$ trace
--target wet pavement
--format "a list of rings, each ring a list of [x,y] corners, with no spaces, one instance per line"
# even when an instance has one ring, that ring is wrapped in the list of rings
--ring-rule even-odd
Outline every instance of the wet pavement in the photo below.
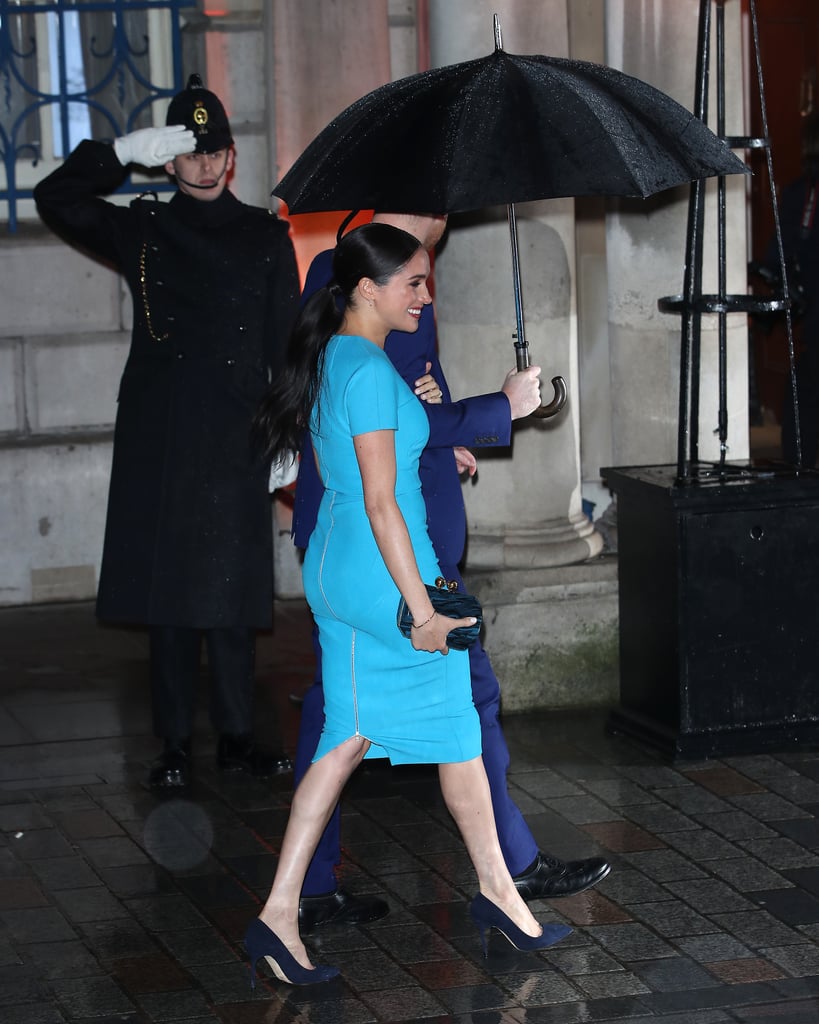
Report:
[[[487,960],[466,912],[475,877],[439,795],[434,769],[371,765],[357,774],[345,797],[343,884],[355,892],[380,894],[389,900],[391,915],[369,926],[324,928],[308,940],[319,961],[339,965],[342,977],[319,987],[289,988],[268,975],[252,995],[241,937],[272,877],[289,805],[291,777],[265,782],[217,773],[203,690],[195,744],[196,783],[185,801],[156,799],[142,785],[156,750],[150,726],[146,639],[143,631],[99,627],[88,604],[0,610],[0,1020],[6,1024],[189,1022],[193,1024],[355,1024],[408,1021],[496,1024],[570,1024],[605,1021],[677,1024],[812,1024],[819,1015],[819,753],[752,756],[670,766],[625,738],[606,735],[604,713],[510,715],[504,723],[512,755],[510,786],[543,848],[566,858],[602,853],[614,863],[612,873],[597,889],[569,899],[534,903],[541,920],[570,923],[575,930],[567,940],[538,954],[517,953],[493,932]],[[259,643],[258,736],[294,747],[300,710],[288,697],[310,684],[309,615],[298,600],[277,605],[274,632]]]

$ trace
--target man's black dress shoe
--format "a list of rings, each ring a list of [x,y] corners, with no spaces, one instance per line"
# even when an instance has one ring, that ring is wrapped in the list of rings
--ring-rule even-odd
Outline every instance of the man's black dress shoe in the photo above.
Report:
[[[389,906],[383,899],[371,896],[356,896],[342,889],[314,897],[302,897],[299,902],[299,929],[302,934],[308,934],[319,927],[328,924],[361,924],[378,920],[389,914]]]
[[[172,791],[185,789],[190,783],[189,745],[184,744],[167,744],[162,754],[152,767],[149,775],[148,784],[151,789],[157,791]]]
[[[217,765],[220,770],[226,772],[246,772],[255,777],[264,778],[293,771],[293,763],[285,754],[263,751],[256,747],[250,734],[233,735],[229,734],[220,734],[217,752]]]
[[[541,851],[527,870],[513,879],[518,890],[524,900],[555,897],[564,897],[577,894],[595,885],[610,873],[610,865],[605,859],[598,857],[564,862]]]

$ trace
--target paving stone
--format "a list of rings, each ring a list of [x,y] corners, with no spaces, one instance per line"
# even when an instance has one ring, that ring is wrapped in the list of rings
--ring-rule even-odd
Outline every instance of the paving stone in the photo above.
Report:
[[[728,960],[708,962],[704,965],[714,977],[727,984],[746,984],[758,981],[771,981],[784,977],[783,972],[773,964],[763,958],[744,958],[739,960]]]
[[[40,907],[48,905],[48,900],[40,887],[33,879],[24,878],[22,879],[0,879],[0,910],[5,910]]]
[[[729,764],[709,763],[696,769],[689,769],[683,773],[692,781],[715,794],[722,796],[732,796],[762,791],[763,787],[744,774],[731,768]]]
[[[699,914],[681,900],[668,900],[658,903],[637,904],[627,907],[635,918],[641,921],[666,938],[672,938],[677,936],[701,934],[718,931],[720,927],[706,917]]]
[[[125,837],[112,837],[108,838],[81,840],[78,844],[85,856],[97,867],[103,868],[146,863],[148,859],[145,853],[131,840]]]
[[[44,809],[36,804],[30,803],[15,803],[11,804],[0,805],[0,831],[6,832],[29,831],[53,828],[54,823]]]
[[[191,900],[181,895],[160,895],[155,897],[136,898],[125,901],[125,906],[147,930],[154,931],[178,930],[184,928],[207,928],[207,921]]]
[[[166,1021],[191,1018],[205,1014],[208,1009],[204,994],[198,991],[189,989],[185,991],[164,991],[159,994],[142,993],[136,997],[136,1002],[147,1016],[150,1021]]]
[[[52,982],[52,988],[58,1003],[71,1018],[84,1018],[123,1014],[135,1010],[134,1003],[126,996],[111,978],[93,978],[62,979]]]
[[[547,949],[544,953],[544,958],[563,974],[570,977],[614,971],[622,971],[623,967],[615,958],[596,946],[592,945],[574,949],[562,949],[558,947]]]
[[[51,1002],[42,1002],[38,1003],[28,1003],[24,1005],[3,1007],[3,1024],[63,1024],[66,1020],[59,1008]]]
[[[100,885],[100,877],[88,863],[85,859],[79,856],[69,856],[30,861],[29,866],[45,887],[52,892],[67,889],[78,889],[88,887],[96,887]]]
[[[764,822],[771,823],[813,817],[808,811],[801,809],[795,804],[769,792],[732,797],[731,802],[744,811]]]
[[[693,878],[703,878],[707,876],[705,871],[675,850],[663,849],[622,853],[622,859],[656,882],[676,881]]]
[[[609,807],[623,808],[638,805],[655,803],[656,799],[654,794],[635,784],[623,779],[600,779],[584,783],[585,788]]]
[[[763,947],[762,951],[766,958],[779,965],[791,976],[819,976],[819,949],[815,944],[811,944]]]
[[[701,824],[727,839],[732,841],[756,838],[772,838],[776,836],[775,830],[758,821],[746,812],[737,810],[729,810],[716,813],[696,813],[694,816]],[[777,823],[777,829],[782,831],[782,823]]]
[[[676,787],[655,791],[655,795],[672,807],[685,814],[693,817],[708,813],[727,812],[732,810],[731,804],[698,785],[687,787]],[[690,775],[693,781],[697,781],[696,775]]]
[[[45,979],[105,976],[105,970],[82,941],[77,939],[72,941],[35,943],[31,945],[21,945],[20,949],[27,963],[33,964]]]
[[[672,899],[671,894],[662,886],[652,881],[640,872],[635,870],[621,869],[609,875],[601,886],[607,898],[621,905],[644,902],[652,902],[665,899]]]
[[[71,845],[56,828],[45,828],[41,829],[23,831],[19,837],[14,833],[14,840],[10,847],[15,856],[22,862],[29,862],[35,859],[72,856],[75,852]]]
[[[626,962],[675,956],[675,952],[671,946],[639,923],[591,926],[587,932],[608,951],[619,960]]]
[[[76,933],[66,918],[57,910],[51,907],[11,910],[0,911],[0,919],[6,927],[13,940],[24,943],[70,940],[76,938]]]
[[[754,909],[754,904],[740,895],[728,885],[716,879],[694,879],[694,880],[666,883],[666,887],[675,895],[684,900],[701,913],[710,914]]]
[[[58,905],[68,919],[74,922],[105,921],[128,917],[128,912],[121,902],[104,887],[100,886],[93,888],[85,888],[73,890],[63,890],[56,893],[55,898]]]
[[[716,986],[720,983],[696,962],[688,957],[678,956],[673,959],[655,960],[631,964],[631,970],[647,987],[647,991],[683,991],[691,989],[703,989]]]
[[[772,839],[756,839],[743,841],[740,845],[749,853],[773,868],[779,870],[819,866],[819,855],[784,837],[779,837]]]
[[[737,936],[753,948],[758,949],[764,945],[800,944],[804,939],[799,930],[787,926],[762,909],[748,912],[714,914],[711,918],[716,926]]]
[[[611,822],[614,816],[611,809],[607,805],[593,797],[582,795],[578,797],[571,797],[549,798],[545,801],[550,808],[571,822],[578,825],[600,822]]]
[[[665,803],[656,802],[649,804],[644,804],[628,807],[624,813],[627,818],[636,824],[654,833],[672,832],[699,829],[698,824],[686,815]]]
[[[613,821],[600,824],[593,823],[583,826],[583,830],[597,841],[603,848],[618,853],[667,848],[665,842],[655,837],[649,832],[629,822],[623,821]]]
[[[711,963],[722,960],[735,960],[745,958],[751,959],[753,955],[751,950],[737,938],[718,933],[690,936],[679,936],[674,943],[692,959],[700,963]]]
[[[697,828],[689,831],[666,832],[662,830],[657,830],[660,838],[664,840],[668,845],[697,863],[734,858],[742,855],[744,851],[706,828]]]
[[[709,862],[710,870],[739,891],[747,893],[757,891],[779,888],[792,888],[793,882],[778,872],[770,869],[754,857],[740,857]]]
[[[629,995],[639,995],[650,992],[650,988],[630,971],[623,972],[580,976],[573,979],[578,988],[590,999],[613,998]]]

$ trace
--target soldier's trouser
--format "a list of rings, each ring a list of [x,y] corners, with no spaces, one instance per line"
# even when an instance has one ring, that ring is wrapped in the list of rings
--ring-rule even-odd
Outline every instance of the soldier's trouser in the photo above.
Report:
[[[169,743],[186,742],[192,733],[200,671],[201,642],[204,635],[207,649],[210,679],[209,696],[210,719],[217,732],[235,735],[247,734],[252,731],[252,708],[255,656],[255,631],[244,627],[225,628],[202,630],[169,626],[151,626],[149,631],[154,734]]]

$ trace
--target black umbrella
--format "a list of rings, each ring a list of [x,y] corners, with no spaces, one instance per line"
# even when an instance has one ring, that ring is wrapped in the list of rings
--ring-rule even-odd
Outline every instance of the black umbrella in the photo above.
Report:
[[[746,171],[746,167],[704,123],[670,97],[642,81],[605,66],[577,60],[508,54],[502,48],[498,18],[495,14],[495,50],[491,55],[402,78],[372,91],[344,110],[315,138],[272,192],[286,202],[290,213],[356,209],[427,213],[450,213],[503,204],[509,207],[517,320],[518,369],[528,365],[528,348],[524,339],[514,206],[518,202],[582,195],[646,196],[698,178]],[[549,412],[559,411],[561,379]]]

